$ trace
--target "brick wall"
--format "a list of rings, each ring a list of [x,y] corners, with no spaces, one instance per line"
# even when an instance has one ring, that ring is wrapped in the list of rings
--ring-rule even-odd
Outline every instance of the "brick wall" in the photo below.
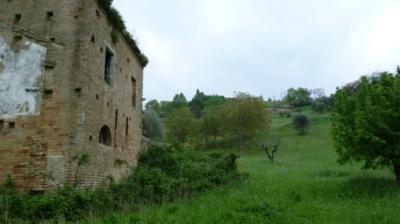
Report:
[[[73,183],[76,175],[76,157],[87,153],[90,157],[90,164],[79,169],[79,175],[82,179],[81,187],[99,187],[111,176],[118,179],[127,173],[128,169],[126,165],[121,165],[121,160],[134,167],[137,155],[141,149],[141,133],[143,70],[135,54],[122,37],[115,44],[111,39],[112,28],[106,16],[95,0],[40,0],[36,1],[5,1],[0,8],[0,33],[10,44],[16,35],[22,35],[25,41],[33,42],[45,47],[48,51],[43,64],[43,75],[39,113],[38,115],[0,117],[0,126],[2,121],[6,125],[0,132],[0,182],[8,174],[12,175],[20,189],[44,190],[66,183]],[[112,52],[111,84],[107,84],[104,79],[106,52]],[[110,129],[111,143],[108,147],[100,143],[100,131],[105,125]],[[7,125],[11,122],[15,123],[15,127],[10,129]],[[18,16],[20,21],[15,21]]]

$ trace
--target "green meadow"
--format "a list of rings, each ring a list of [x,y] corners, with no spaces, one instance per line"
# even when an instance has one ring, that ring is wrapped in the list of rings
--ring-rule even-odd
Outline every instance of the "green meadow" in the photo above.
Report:
[[[342,166],[336,162],[337,157],[330,134],[330,119],[329,114],[318,115],[307,110],[311,122],[307,135],[299,136],[292,126],[292,118],[273,117],[271,127],[263,136],[266,142],[274,141],[280,139],[281,143],[275,163],[271,163],[264,152],[252,148],[239,158],[239,170],[249,175],[245,181],[200,194],[189,200],[166,203],[160,206],[148,207],[142,207],[137,213],[121,214],[108,214],[102,219],[88,219],[87,223],[205,223],[342,223],[364,223],[400,223],[400,191],[394,182],[394,178],[390,170],[361,170],[361,164],[354,164]]]

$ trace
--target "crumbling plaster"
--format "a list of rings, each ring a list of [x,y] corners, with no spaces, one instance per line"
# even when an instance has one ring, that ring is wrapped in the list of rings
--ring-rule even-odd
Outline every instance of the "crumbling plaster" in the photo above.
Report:
[[[24,39],[18,40],[18,43],[8,43],[5,38],[0,35],[0,118],[12,118],[18,116],[30,116],[40,114],[40,104],[44,73],[43,63],[45,59],[47,50],[46,48],[36,43]]]

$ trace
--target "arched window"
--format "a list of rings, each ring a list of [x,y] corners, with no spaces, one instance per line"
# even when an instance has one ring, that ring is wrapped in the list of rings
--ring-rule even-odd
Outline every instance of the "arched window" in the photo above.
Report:
[[[108,126],[103,126],[100,132],[99,141],[100,144],[108,146],[111,146],[112,144],[111,132]]]

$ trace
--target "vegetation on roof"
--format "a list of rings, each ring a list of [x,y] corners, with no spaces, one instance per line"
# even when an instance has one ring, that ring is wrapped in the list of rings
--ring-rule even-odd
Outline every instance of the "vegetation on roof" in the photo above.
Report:
[[[113,0],[98,0],[99,4],[100,4],[107,15],[108,18],[113,27],[113,31],[111,32],[111,36],[114,43],[116,43],[117,42],[119,37],[118,33],[121,33],[128,43],[133,49],[137,55],[140,63],[145,68],[149,61],[146,55],[144,55],[138,47],[136,42],[135,40],[130,33],[126,30],[126,26],[124,21],[118,10],[113,7],[112,4]]]

